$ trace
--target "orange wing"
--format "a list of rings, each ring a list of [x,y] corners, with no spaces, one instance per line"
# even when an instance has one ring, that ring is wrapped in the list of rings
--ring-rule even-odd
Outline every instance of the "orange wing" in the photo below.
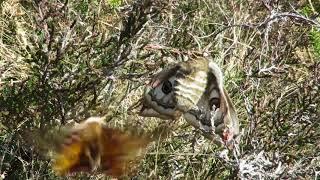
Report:
[[[82,171],[87,172],[95,171],[96,172],[102,172],[108,175],[115,176],[120,176],[129,172],[129,165],[139,157],[151,141],[151,139],[144,135],[138,135],[133,133],[125,132],[116,129],[110,128],[103,124],[102,118],[89,118],[88,120],[76,126],[71,130],[69,135],[65,138],[64,142],[54,158],[53,170],[60,175],[64,175],[70,173]]]

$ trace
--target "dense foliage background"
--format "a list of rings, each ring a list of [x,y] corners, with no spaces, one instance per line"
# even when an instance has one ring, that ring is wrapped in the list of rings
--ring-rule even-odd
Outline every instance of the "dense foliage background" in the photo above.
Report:
[[[56,127],[94,115],[109,114],[108,123],[117,127],[138,126],[144,129],[153,129],[164,121],[152,118],[142,118],[135,115],[128,115],[127,110],[141,95],[144,83],[148,78],[162,67],[185,58],[191,53],[210,55],[221,66],[225,75],[225,85],[236,107],[243,131],[239,152],[228,152],[204,139],[198,132],[186,124],[183,119],[173,124],[174,128],[168,139],[153,144],[133,176],[139,179],[186,179],[241,178],[245,179],[298,178],[315,179],[320,178],[320,44],[320,2],[309,0],[292,0],[288,1],[266,0],[229,1],[221,0],[183,0],[179,1],[145,0],[134,1],[106,0],[2,0],[0,6],[0,144],[0,179],[57,179],[50,167],[50,160],[26,140],[34,138],[26,135],[28,131]],[[104,179],[102,175],[78,175],[77,178]],[[73,177],[60,177],[68,179]]]

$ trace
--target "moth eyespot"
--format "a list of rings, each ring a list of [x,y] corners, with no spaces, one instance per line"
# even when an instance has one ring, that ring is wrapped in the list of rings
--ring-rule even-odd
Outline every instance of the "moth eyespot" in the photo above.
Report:
[[[211,99],[210,99],[209,103],[210,107],[213,107],[214,104],[215,108],[220,108],[220,99],[218,98],[213,98]]]
[[[163,82],[162,91],[163,93],[168,94],[171,92],[172,92],[172,83],[169,81],[165,81]]]

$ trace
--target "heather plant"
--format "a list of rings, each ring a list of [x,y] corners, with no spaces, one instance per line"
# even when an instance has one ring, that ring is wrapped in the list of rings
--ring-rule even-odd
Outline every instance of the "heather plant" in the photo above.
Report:
[[[50,158],[43,151],[50,151],[50,145],[27,133],[37,130],[56,129],[73,122],[78,122],[90,116],[107,114],[107,124],[122,128],[133,126],[143,129],[154,129],[165,121],[154,118],[143,118],[128,112],[128,108],[141,96],[145,82],[156,72],[175,62],[187,59],[190,54],[205,55],[213,59],[224,71],[224,83],[236,107],[242,130],[241,140],[238,148],[230,151],[213,143],[201,136],[198,130],[192,128],[182,119],[172,124],[172,130],[168,137],[152,144],[142,162],[136,165],[135,173],[123,179],[292,179],[318,179],[320,170],[320,136],[319,132],[320,102],[320,40],[319,3],[310,1],[213,1],[205,0],[159,1],[145,0],[131,1],[109,0],[102,1],[14,0],[5,0],[0,3],[0,142],[0,179],[70,179],[74,178],[103,179],[103,175],[78,174],[72,177],[57,177],[52,170]],[[31,143],[28,139],[40,140],[41,147]]]

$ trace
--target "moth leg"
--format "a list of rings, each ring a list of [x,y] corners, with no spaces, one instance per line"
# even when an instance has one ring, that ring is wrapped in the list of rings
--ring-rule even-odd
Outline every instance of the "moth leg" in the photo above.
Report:
[[[211,126],[213,134],[215,135],[215,139],[222,144],[224,144],[223,141],[223,137],[220,136],[223,136],[224,128],[225,130],[225,125],[223,121],[223,114],[220,110],[220,108],[217,108],[214,104],[212,107],[212,111],[210,113],[210,122],[212,126]]]
[[[214,106],[213,104],[213,109],[210,113],[210,120],[213,133],[214,132],[219,133],[224,126],[223,119],[223,115],[221,111],[220,112],[220,108],[216,108],[215,104]]]
[[[215,105],[212,106],[212,111],[210,113],[210,119],[212,131],[213,132],[215,133],[215,122],[217,113],[219,109],[218,107],[217,109]]]

